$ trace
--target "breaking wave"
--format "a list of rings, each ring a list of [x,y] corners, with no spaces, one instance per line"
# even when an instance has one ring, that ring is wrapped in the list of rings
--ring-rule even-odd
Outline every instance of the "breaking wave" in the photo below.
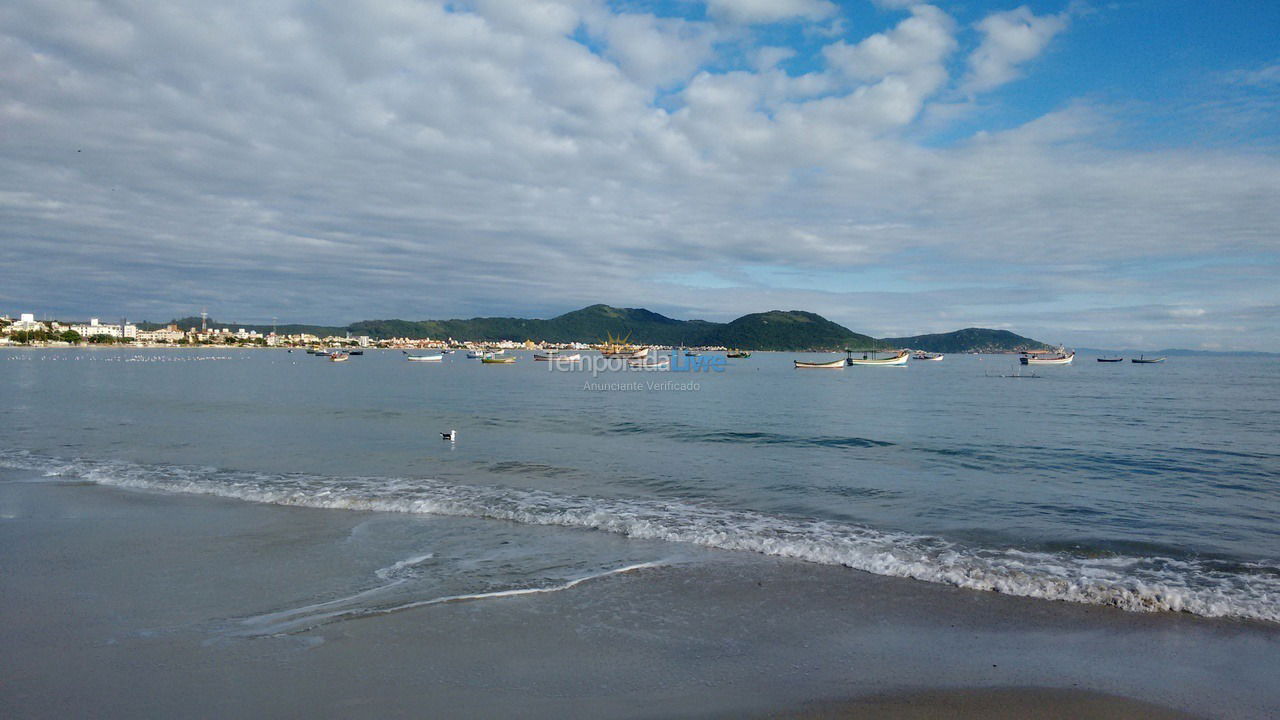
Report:
[[[873,573],[1022,596],[1112,606],[1131,611],[1174,611],[1206,616],[1280,622],[1280,566],[1273,564],[1135,554],[1096,555],[968,546],[947,539],[871,528],[852,524],[736,510],[677,500],[600,498],[488,486],[455,485],[427,479],[259,473],[184,466],[154,466],[93,460],[63,460],[16,451],[0,451],[0,465],[120,487],[208,495],[290,506],[475,517],[529,524],[593,529],[633,538],[674,542],[844,566]],[[399,568],[388,569],[388,578]]]

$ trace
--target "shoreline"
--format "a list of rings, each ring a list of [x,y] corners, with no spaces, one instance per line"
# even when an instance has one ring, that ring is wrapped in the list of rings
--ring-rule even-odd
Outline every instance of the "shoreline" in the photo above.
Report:
[[[1280,659],[1280,629],[1257,623],[1144,613],[994,594],[742,553],[701,552],[654,567],[595,579],[552,592],[443,603],[338,622],[290,635],[248,638],[229,632],[241,618],[332,599],[342,581],[364,582],[349,549],[363,527],[431,527],[475,520],[263,505],[221,498],[134,491],[76,482],[25,480],[7,472],[0,481],[0,545],[10,560],[0,577],[1,637],[9,651],[1,662],[0,707],[10,716],[258,715],[268,717],[307,715],[602,717],[929,717],[928,712],[973,707],[976,717],[999,717],[999,707],[1044,707],[1049,718],[1083,707],[1116,712],[1155,706],[1168,716],[1261,717],[1280,703],[1269,669]],[[586,530],[537,529],[592,543],[602,539]],[[518,533],[528,528],[485,520],[485,526]],[[423,550],[405,546],[405,558]]]

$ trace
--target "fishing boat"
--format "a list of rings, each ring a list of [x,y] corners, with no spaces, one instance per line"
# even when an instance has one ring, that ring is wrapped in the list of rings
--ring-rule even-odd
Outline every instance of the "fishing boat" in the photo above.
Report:
[[[452,354],[456,352],[454,349],[444,349],[440,351],[442,355]]]
[[[649,353],[649,348],[636,346],[628,342],[630,335],[620,338],[614,338],[611,334],[607,334],[606,341],[596,346],[605,359],[623,359],[628,360],[645,358]]]
[[[911,357],[912,360],[927,361],[940,361],[944,359],[945,355],[940,353],[933,353],[925,351],[916,351]]]
[[[733,351],[726,353],[726,357],[730,359],[745,359],[751,357],[751,352],[747,351]]]
[[[560,356],[560,350],[556,349],[548,349],[541,353],[536,353],[533,358],[537,361],[550,361],[555,360],[561,357],[570,357],[568,356]],[[580,357],[580,355],[575,355],[572,357]]]
[[[468,351],[466,357],[469,359],[479,359],[483,358],[486,354],[484,351],[472,350]]]
[[[497,357],[491,355],[480,358],[483,364],[512,364],[516,362],[517,358],[515,357]]]
[[[1021,365],[1066,365],[1071,364],[1075,355],[1074,351],[1069,352],[1059,347],[1058,351],[1051,353],[1047,353],[1040,351],[1030,351],[1023,353],[1019,360]]]
[[[864,352],[862,358],[854,358],[851,353],[846,359],[846,363],[851,366],[855,365],[864,366],[887,366],[892,367],[905,366],[910,358],[910,351],[905,349],[896,352],[893,356],[885,358],[878,358],[870,357],[871,353]]]
[[[328,359],[333,362],[343,362],[348,361],[350,356],[344,352],[336,351],[328,355]]]
[[[363,356],[364,352],[363,350],[351,350],[346,353],[352,356]]]
[[[1149,359],[1145,358],[1145,354],[1139,357],[1141,358],[1131,358],[1131,362],[1139,364],[1153,364],[1165,362],[1166,357],[1153,358]]]
[[[701,353],[692,350],[684,351],[684,357],[700,357]]]
[[[436,355],[420,355],[422,356],[409,355],[406,359],[411,362],[441,362],[444,355],[438,354]]]
[[[571,363],[581,361],[582,357],[580,353],[575,353],[568,355],[535,355],[534,358],[537,361],[544,361],[560,363]]]
[[[793,361],[795,369],[841,369],[846,366],[846,359],[837,359],[837,360],[826,362],[819,362]]]
[[[1124,357],[1106,358],[1100,357],[1096,358],[1097,362],[1108,363],[1119,363],[1123,361]]]

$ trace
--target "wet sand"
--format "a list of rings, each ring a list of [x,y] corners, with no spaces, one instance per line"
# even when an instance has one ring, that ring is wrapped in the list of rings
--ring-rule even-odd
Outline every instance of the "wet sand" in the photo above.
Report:
[[[1274,669],[1280,665],[1280,627],[1164,614],[1132,614],[1105,608],[1010,597],[740,553],[602,578],[559,592],[450,603],[335,623],[284,637],[239,637],[236,619],[331,598],[353,563],[341,550],[347,537],[373,514],[257,505],[215,498],[141,493],[83,484],[0,481],[0,716],[9,717],[638,717],[1268,717],[1280,708]],[[405,516],[386,522],[432,522],[431,518]]]

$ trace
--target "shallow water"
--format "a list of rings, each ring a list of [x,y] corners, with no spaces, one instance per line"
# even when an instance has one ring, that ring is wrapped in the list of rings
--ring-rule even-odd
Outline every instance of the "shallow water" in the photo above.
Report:
[[[1280,365],[1266,358],[1172,358],[1163,365],[1100,364],[1081,356],[1076,366],[1035,368],[1039,378],[999,378],[1016,370],[1012,356],[956,356],[902,368],[795,371],[789,354],[762,353],[729,364],[724,373],[556,372],[522,352],[515,366],[486,366],[453,354],[440,364],[407,363],[400,351],[375,351],[335,365],[297,351],[83,350],[0,350],[0,421],[7,429],[0,460],[3,471],[169,492],[192,492],[264,502],[471,518],[447,541],[425,536],[403,557],[378,557],[368,583],[315,599],[343,612],[385,608],[459,594],[551,587],[631,565],[724,550],[750,551],[982,589],[1123,607],[1280,621],[1280,453],[1274,446],[1280,423]],[[486,564],[483,574],[436,560],[443,545],[491,553],[494,521],[517,524],[522,556]],[[601,383],[639,383],[639,389],[598,391]],[[442,442],[439,431],[457,429],[457,442]]]

